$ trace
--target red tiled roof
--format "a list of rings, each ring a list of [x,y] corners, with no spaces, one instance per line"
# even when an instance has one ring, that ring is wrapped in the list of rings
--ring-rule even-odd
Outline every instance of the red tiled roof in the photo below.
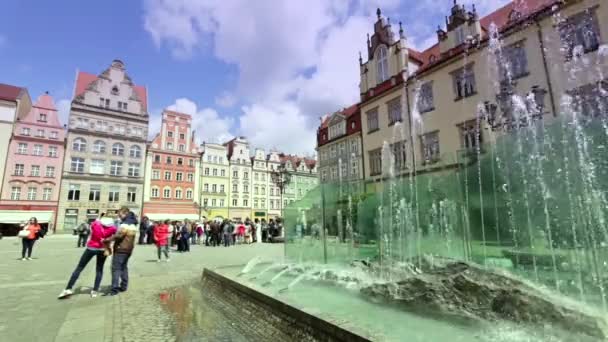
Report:
[[[351,116],[357,112],[359,105],[358,103],[342,109],[342,110],[338,111],[346,118],[347,118]],[[324,128],[327,127],[327,124],[333,113],[325,116],[321,124],[320,128]]]
[[[521,18],[525,18],[538,12],[556,3],[560,2],[560,0],[514,0],[509,3],[480,19],[480,25],[482,26],[483,34],[482,39],[485,39],[492,23],[496,25],[499,31],[505,29],[511,24],[509,20],[512,11],[517,11],[521,16]],[[419,71],[426,69],[432,64],[430,61],[431,56],[435,56],[437,62],[448,59],[456,55],[460,52],[458,48],[455,48],[441,56],[438,42],[421,53],[421,58],[423,61],[423,65]]]
[[[416,50],[409,48],[408,49],[408,54],[409,58],[415,59],[417,61],[421,64],[425,63],[424,62],[424,59],[422,53]]]
[[[12,101],[16,101],[20,96],[24,88],[11,85],[5,84],[0,83],[0,98],[1,100]]]
[[[98,76],[90,73],[84,72],[79,72],[77,77],[75,91],[75,97],[80,95],[84,93],[89,85],[94,81],[97,80]],[[133,87],[142,104],[142,109],[147,112],[147,89],[143,86],[138,85],[134,85]]]

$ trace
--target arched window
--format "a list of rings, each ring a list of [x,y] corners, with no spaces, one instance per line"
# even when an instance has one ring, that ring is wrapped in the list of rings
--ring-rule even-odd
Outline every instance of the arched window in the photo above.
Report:
[[[169,187],[165,187],[163,190],[163,198],[171,198],[171,188]]]
[[[159,196],[159,188],[157,187],[152,187],[151,192],[151,197],[154,198],[158,198]]]
[[[130,147],[129,156],[133,158],[140,158],[141,156],[141,149],[138,145],[134,145]]]
[[[106,152],[106,146],[105,142],[101,141],[102,140],[98,140],[94,142],[93,149],[93,153],[95,153],[102,154]]]
[[[76,138],[73,142],[73,149],[74,151],[85,152],[86,150],[86,140],[82,138]]]
[[[123,156],[124,154],[124,146],[120,143],[114,143],[112,147],[112,155],[119,156]]]
[[[192,189],[187,189],[186,192],[186,199],[192,199],[193,197],[193,193]]]
[[[380,46],[376,52],[377,68],[377,84],[381,83],[388,79],[389,70],[387,50],[385,46]]]

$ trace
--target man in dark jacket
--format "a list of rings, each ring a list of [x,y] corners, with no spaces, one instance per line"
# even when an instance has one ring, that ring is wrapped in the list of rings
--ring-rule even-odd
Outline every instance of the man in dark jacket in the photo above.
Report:
[[[116,295],[120,292],[126,292],[128,285],[128,261],[134,248],[136,233],[138,229],[138,221],[134,213],[130,211],[126,206],[119,210],[118,214],[120,221],[120,225],[116,234],[106,240],[114,242],[112,262],[111,271],[112,269],[112,284],[111,292],[105,295]]]
[[[85,222],[82,222],[78,227],[76,230],[78,235],[78,240],[77,247],[85,247],[90,231],[89,225]]]

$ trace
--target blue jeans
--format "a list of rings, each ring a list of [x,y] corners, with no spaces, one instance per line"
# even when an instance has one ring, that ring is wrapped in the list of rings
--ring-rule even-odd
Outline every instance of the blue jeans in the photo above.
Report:
[[[93,257],[96,256],[96,273],[93,290],[98,291],[102,279],[103,273],[103,268],[106,258],[103,250],[91,250],[87,248],[83,253],[76,267],[71,276],[67,285],[66,289],[72,289],[82,271]]]
[[[130,254],[114,254],[112,258],[112,267],[111,265],[112,273],[112,293],[122,292],[126,291],[128,286],[128,261],[130,257]]]

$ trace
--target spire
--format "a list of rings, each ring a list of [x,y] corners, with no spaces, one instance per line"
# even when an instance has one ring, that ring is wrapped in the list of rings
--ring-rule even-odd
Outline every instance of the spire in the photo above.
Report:
[[[377,13],[376,11],[377,17],[379,20],[381,17],[381,12],[380,8],[377,8]]]
[[[361,51],[359,51],[359,62],[361,66],[363,64],[362,61],[363,63]]]
[[[387,25],[390,26],[390,17],[387,17]]]
[[[399,25],[399,34],[401,39],[405,38],[404,35],[404,31],[402,26],[402,22],[400,20]]]
[[[368,32],[367,35],[367,44],[369,48],[371,45],[370,40],[370,36]]]

